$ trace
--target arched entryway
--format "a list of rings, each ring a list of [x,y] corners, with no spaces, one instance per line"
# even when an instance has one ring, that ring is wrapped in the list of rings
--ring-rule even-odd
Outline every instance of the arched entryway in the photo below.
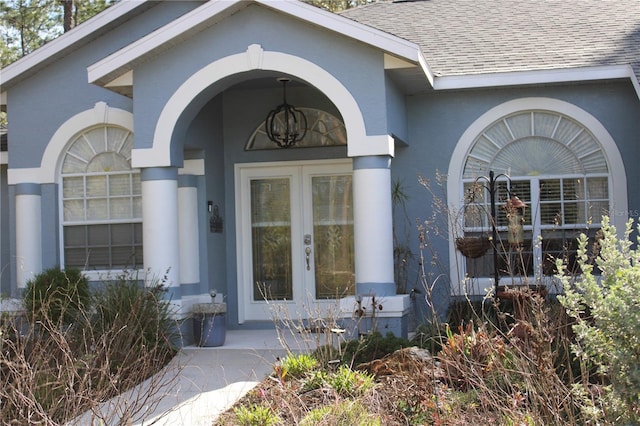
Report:
[[[245,52],[220,59],[196,72],[182,84],[165,105],[157,123],[152,148],[133,150],[132,163],[142,171],[143,212],[145,259],[146,270],[167,273],[174,298],[179,299],[186,295],[185,286],[179,281],[185,266],[180,254],[188,240],[179,236],[180,213],[187,207],[176,201],[186,175],[194,175],[194,182],[201,178],[182,168],[189,125],[206,108],[217,108],[210,103],[214,98],[219,99],[221,108],[228,108],[233,102],[217,95],[230,87],[223,82],[231,81],[236,85],[239,81],[251,91],[251,76],[277,75],[281,73],[316,91],[333,106],[344,123],[348,145],[339,159],[317,161],[323,154],[313,159],[286,149],[252,158],[247,165],[243,148],[247,140],[233,132],[223,134],[224,151],[220,150],[223,163],[216,163],[226,171],[216,174],[222,176],[225,193],[226,232],[231,233],[225,240],[227,261],[224,265],[230,306],[238,310],[238,321],[264,318],[244,314],[249,299],[254,298],[252,275],[246,271],[254,267],[243,263],[251,255],[250,240],[242,236],[242,215],[251,204],[251,198],[246,204],[238,203],[251,193],[251,178],[246,180],[248,187],[236,183],[243,170],[259,169],[260,164],[270,159],[279,162],[278,173],[289,167],[296,170],[290,179],[302,182],[310,175],[335,178],[349,176],[348,186],[353,188],[353,208],[352,215],[355,282],[349,288],[361,293],[394,296],[390,176],[390,160],[393,153],[393,139],[386,135],[367,136],[361,111],[345,84],[317,65],[302,58],[278,52],[269,52],[254,44]],[[302,242],[299,248],[294,248],[302,266],[306,270],[305,236],[310,233],[300,226],[290,240]],[[299,202],[300,218],[313,208],[302,195]],[[211,87],[221,87],[219,92],[211,93]],[[241,126],[239,114],[231,114]],[[204,170],[204,180],[208,179],[210,171]],[[157,214],[160,204],[163,215]],[[232,270],[231,265],[237,265],[238,270]],[[192,234],[207,232],[201,229]],[[230,123],[225,116],[225,127]],[[167,270],[167,264],[176,266]],[[260,113],[266,117],[267,109]],[[201,209],[202,205],[191,208]]]

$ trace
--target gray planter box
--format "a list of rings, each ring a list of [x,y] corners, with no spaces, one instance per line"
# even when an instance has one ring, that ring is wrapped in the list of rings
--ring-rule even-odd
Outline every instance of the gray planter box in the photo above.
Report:
[[[205,347],[215,347],[224,345],[226,334],[226,303],[202,303],[193,305],[193,328],[195,341],[198,346]]]

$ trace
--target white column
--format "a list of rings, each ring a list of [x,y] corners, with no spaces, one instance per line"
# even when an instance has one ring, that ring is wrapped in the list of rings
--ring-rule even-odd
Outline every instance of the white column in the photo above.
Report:
[[[390,156],[368,156],[354,158],[353,187],[356,292],[359,294],[375,294],[379,296],[391,296],[397,294],[394,279],[392,213],[390,162]]]
[[[180,284],[195,284],[200,282],[200,269],[198,213],[197,196],[197,189],[195,185],[195,176],[185,175],[181,175],[178,191],[179,254],[180,266]]]
[[[18,289],[24,289],[27,282],[42,271],[42,245],[41,230],[42,226],[40,185],[36,184],[26,183],[16,184],[15,208],[16,210],[15,220],[16,230],[16,280]]]
[[[142,185],[143,240],[144,260],[147,284],[153,284],[155,280],[161,280],[163,285],[168,286],[173,300],[180,300],[180,265],[178,227],[178,202],[177,169],[170,167],[144,168],[141,173]]]

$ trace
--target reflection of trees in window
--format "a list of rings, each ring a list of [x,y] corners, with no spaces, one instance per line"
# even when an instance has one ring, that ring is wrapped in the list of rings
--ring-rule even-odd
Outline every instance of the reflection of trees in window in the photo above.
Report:
[[[313,217],[315,245],[314,256],[316,291],[316,298],[336,299],[348,294],[352,294],[355,290],[353,218],[352,205],[352,180],[350,175],[342,176],[320,176],[312,178],[313,202]]]
[[[271,300],[293,299],[293,292],[291,254],[291,229],[290,186],[288,178],[273,178],[251,180],[251,216],[253,259],[253,299],[257,301],[266,299]]]

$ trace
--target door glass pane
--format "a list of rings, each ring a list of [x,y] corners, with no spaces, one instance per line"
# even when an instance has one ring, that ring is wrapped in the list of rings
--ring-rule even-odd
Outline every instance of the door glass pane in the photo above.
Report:
[[[355,293],[354,249],[351,176],[322,176],[312,178],[314,249],[316,299],[336,299]]]
[[[290,182],[287,178],[253,179],[250,184],[251,190],[251,218],[253,269],[253,301],[292,299],[291,228]]]

